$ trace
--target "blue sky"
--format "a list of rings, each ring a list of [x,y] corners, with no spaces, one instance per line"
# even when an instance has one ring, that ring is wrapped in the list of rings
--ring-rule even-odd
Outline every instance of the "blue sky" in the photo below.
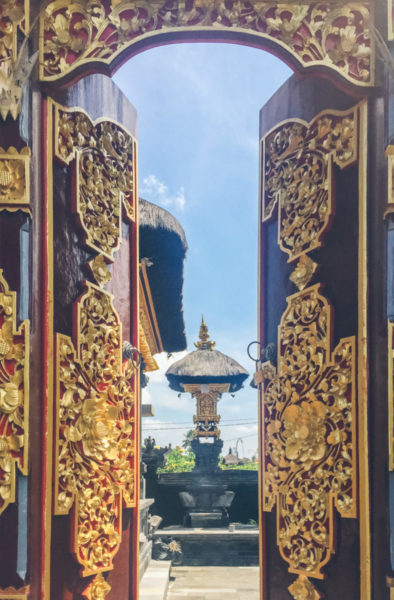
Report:
[[[189,352],[193,351],[203,313],[218,350],[235,358],[252,374],[255,366],[246,355],[247,344],[256,338],[257,308],[257,237],[258,204],[259,110],[275,91],[291,74],[291,70],[274,56],[260,50],[231,44],[204,44],[173,44],[149,50],[129,60],[116,74],[114,79],[138,111],[139,171],[139,192],[141,196],[166,208],[179,220],[185,231],[189,246],[185,267],[184,312]],[[180,444],[186,431],[191,428],[196,403],[184,393],[181,398],[168,388],[164,373],[169,364],[185,354],[179,354],[168,360],[165,355],[155,356],[162,369],[149,375],[150,383],[144,391],[144,401],[154,403],[156,417],[143,420],[143,436],[151,434],[161,446],[167,443]],[[243,438],[245,454],[254,454],[257,447],[257,396],[247,380],[244,388],[234,397],[225,394],[218,405],[222,418],[221,428],[225,454],[238,438]]]

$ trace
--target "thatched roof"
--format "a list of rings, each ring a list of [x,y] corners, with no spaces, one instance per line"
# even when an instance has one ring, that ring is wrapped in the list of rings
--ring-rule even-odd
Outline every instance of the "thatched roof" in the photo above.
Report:
[[[209,340],[208,330],[203,319],[200,331],[200,341],[195,344],[198,349],[192,352],[169,367],[166,374],[170,387],[177,391],[184,391],[182,384],[201,383],[230,383],[230,391],[235,391],[241,388],[244,381],[249,375],[248,371],[232,358],[213,348],[215,343]]]
[[[186,338],[183,311],[183,264],[187,249],[187,243],[184,231],[178,221],[166,210],[145,200],[139,198],[139,232],[140,260],[147,259],[146,264],[150,264],[147,273],[164,350],[168,352],[180,351],[186,349]]]

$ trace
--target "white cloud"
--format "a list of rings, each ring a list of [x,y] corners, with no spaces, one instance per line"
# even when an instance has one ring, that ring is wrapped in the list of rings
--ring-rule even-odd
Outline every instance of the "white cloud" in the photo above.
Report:
[[[174,207],[183,212],[186,203],[185,191],[183,186],[178,189],[174,194],[170,193],[168,187],[164,182],[160,181],[156,175],[151,174],[144,178],[139,191],[142,196],[146,197],[146,199],[159,204],[165,207]]]

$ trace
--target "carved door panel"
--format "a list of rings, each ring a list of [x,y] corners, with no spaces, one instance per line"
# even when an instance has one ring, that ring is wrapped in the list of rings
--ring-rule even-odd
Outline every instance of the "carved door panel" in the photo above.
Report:
[[[131,106],[123,106],[122,114],[102,115],[98,91],[107,99],[117,93],[109,79],[96,75],[94,87],[89,91],[90,80],[77,84],[57,100],[45,100],[46,130],[46,167],[48,175],[47,204],[47,248],[46,261],[48,292],[46,299],[47,324],[45,362],[47,368],[47,476],[45,491],[47,502],[46,522],[50,532],[45,539],[48,545],[46,571],[50,576],[48,597],[62,599],[137,598],[137,507],[139,475],[138,462],[138,373],[130,359],[123,360],[122,347],[124,341],[138,347],[137,267],[138,263],[136,209],[136,141],[123,122],[135,127],[135,113]]]
[[[260,362],[256,377],[259,386],[261,442],[261,483],[260,496],[263,554],[262,597],[266,600],[314,600],[337,597],[356,600],[370,598],[367,447],[366,426],[366,296],[365,149],[366,145],[365,106],[337,91],[328,82],[300,81],[291,78],[263,108],[260,117],[261,148],[260,335],[262,346],[275,344],[272,361]]]

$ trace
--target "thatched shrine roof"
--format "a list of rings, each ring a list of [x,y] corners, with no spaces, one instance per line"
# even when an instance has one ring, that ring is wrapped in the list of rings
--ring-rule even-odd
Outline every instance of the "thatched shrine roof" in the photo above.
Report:
[[[139,198],[139,237],[140,261],[145,263],[157,319],[164,350],[168,352],[183,351],[186,347],[186,338],[183,311],[183,265],[186,253],[188,247],[184,231],[179,222],[166,210],[141,198]]]
[[[191,352],[185,357],[171,365],[167,371],[166,376],[169,382],[171,388],[177,391],[184,391],[183,384],[202,383],[229,383],[231,392],[239,390],[242,386],[242,384],[249,375],[248,371],[232,358],[213,348],[216,343],[209,340],[208,328],[207,328],[203,319],[200,331],[200,341],[195,344],[198,349]]]

